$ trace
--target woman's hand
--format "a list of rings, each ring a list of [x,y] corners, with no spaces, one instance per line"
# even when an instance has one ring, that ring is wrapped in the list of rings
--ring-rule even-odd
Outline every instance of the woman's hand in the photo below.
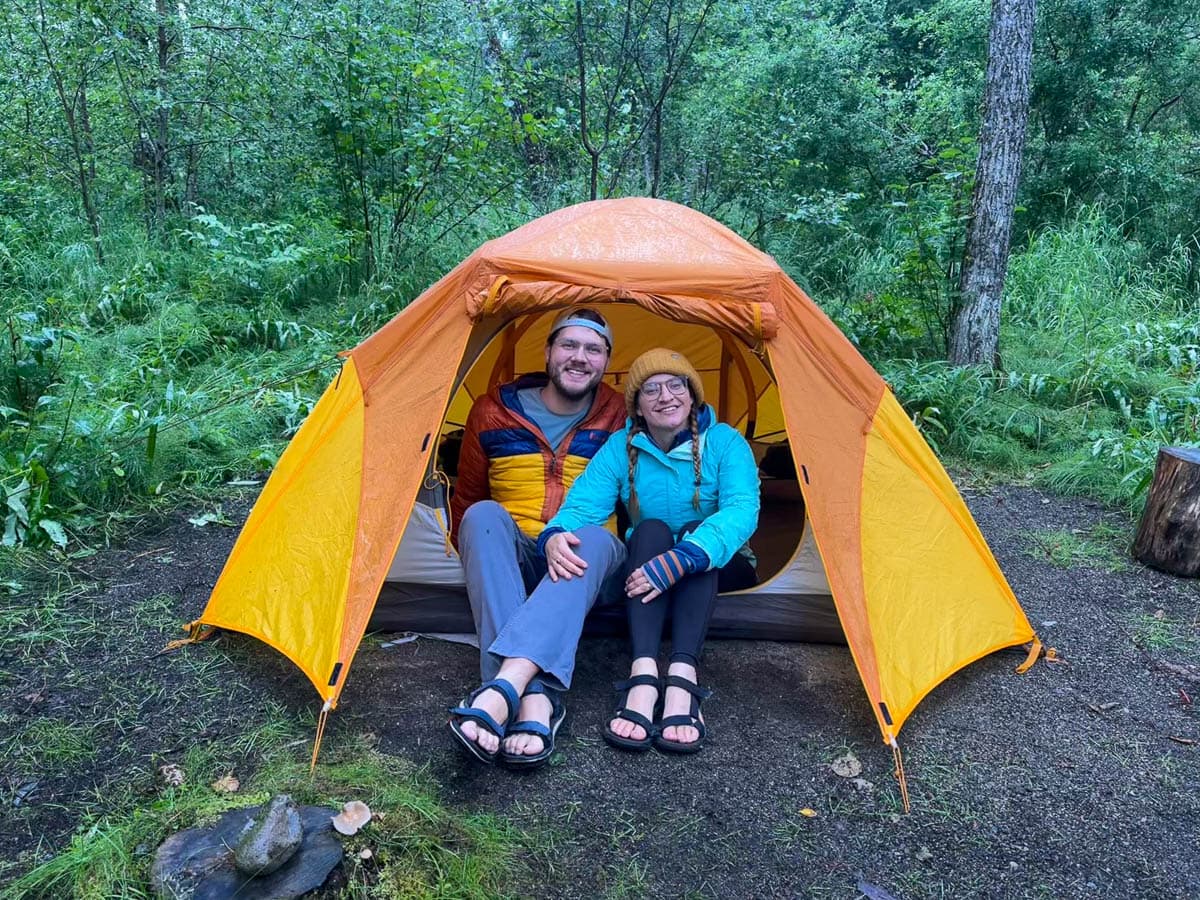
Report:
[[[630,599],[640,597],[642,603],[648,603],[655,599],[661,594],[662,590],[654,586],[643,566],[632,571],[628,577],[625,586],[625,593]]]
[[[573,532],[560,532],[551,536],[546,542],[545,551],[548,573],[552,581],[556,582],[561,578],[568,580],[575,576],[581,576],[587,567],[587,562],[577,555],[572,549],[582,541]]]
[[[650,559],[642,566],[632,572],[627,579],[625,587],[627,596],[632,598],[641,596],[643,604],[651,601],[670,588],[681,579],[697,571],[700,566],[697,557],[708,559],[704,552],[686,542],[682,542],[678,545]]]

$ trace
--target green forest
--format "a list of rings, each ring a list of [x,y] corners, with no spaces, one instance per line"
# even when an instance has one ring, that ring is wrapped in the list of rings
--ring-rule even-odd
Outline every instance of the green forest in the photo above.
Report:
[[[361,797],[383,814],[347,849],[348,897],[647,896],[802,896],[892,897],[867,876],[907,897],[1185,896],[1190,887],[1200,642],[1193,584],[1127,566],[1128,542],[1162,447],[1200,445],[1200,4],[1193,0],[1043,0],[1036,4],[1028,109],[995,351],[987,365],[951,364],[983,156],[993,2],[977,0],[10,0],[0,3],[0,694],[0,896],[146,898],[154,850],[168,835],[280,792],[326,806]],[[455,682],[476,664],[457,646],[363,640],[356,709],[333,719],[318,768],[312,738],[325,727],[306,683],[279,653],[236,635],[164,656],[163,646],[207,593],[251,499],[341,365],[338,353],[358,345],[484,242],[570,204],[615,197],[660,197],[704,212],[775,258],[880,372],[960,487],[1014,490],[986,504],[1038,629],[1066,650],[1018,681],[1006,659],[934,697],[910,747],[911,818],[867,713],[845,648],[760,643],[725,650],[725,699],[748,684],[772,703],[714,706],[718,741],[699,769],[633,768],[598,754],[597,712],[538,783],[485,782],[438,755]],[[572,713],[608,703],[605,646],[589,648],[589,688]],[[847,754],[863,771],[853,784],[828,769]],[[656,790],[677,804],[643,815]]]
[[[216,0],[155,2],[14,0],[0,9],[0,280],[5,336],[0,383],[0,478],[6,497],[3,544],[76,548],[121,518],[268,470],[337,366],[335,352],[356,344],[485,240],[561,206],[595,198],[656,195],[713,216],[777,259],[884,375],[937,451],[954,464],[1132,504],[1145,489],[1158,445],[1195,442],[1200,411],[1200,10],[1183,0],[1047,0],[1037,10],[1029,122],[995,370],[946,364],[976,164],[990,6],[982,0],[862,0],[550,2],[355,0],[326,4]]]

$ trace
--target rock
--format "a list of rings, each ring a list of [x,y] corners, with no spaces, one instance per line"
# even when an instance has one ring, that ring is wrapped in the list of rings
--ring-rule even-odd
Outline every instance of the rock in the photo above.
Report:
[[[212,827],[189,829],[173,835],[158,848],[151,871],[151,885],[155,896],[167,900],[227,900],[233,896],[241,900],[285,900],[300,896],[323,885],[343,857],[342,845],[331,824],[331,818],[338,810],[322,807],[304,806],[297,810],[302,826],[303,838],[299,849],[276,871],[257,878],[236,870],[231,849],[262,814],[261,806],[229,811]]]
[[[260,877],[275,871],[288,861],[300,846],[303,838],[303,831],[299,814],[295,805],[288,795],[277,795],[271,799],[263,813],[238,841],[233,854],[233,862],[238,870],[253,877]]]

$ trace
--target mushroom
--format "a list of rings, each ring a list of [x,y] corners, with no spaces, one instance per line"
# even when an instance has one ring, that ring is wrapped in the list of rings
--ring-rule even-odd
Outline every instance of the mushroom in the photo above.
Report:
[[[341,812],[331,818],[333,826],[339,833],[348,836],[354,835],[371,820],[372,814],[368,806],[361,801],[354,800],[344,803]]]

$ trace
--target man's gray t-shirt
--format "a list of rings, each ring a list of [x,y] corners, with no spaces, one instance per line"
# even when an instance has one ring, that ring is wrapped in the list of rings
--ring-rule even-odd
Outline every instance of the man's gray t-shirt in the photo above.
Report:
[[[519,400],[526,415],[542,432],[552,449],[557,452],[560,443],[570,430],[583,420],[591,406],[586,406],[578,414],[571,416],[564,416],[556,414],[547,409],[542,399],[540,388],[526,388],[518,391]]]

